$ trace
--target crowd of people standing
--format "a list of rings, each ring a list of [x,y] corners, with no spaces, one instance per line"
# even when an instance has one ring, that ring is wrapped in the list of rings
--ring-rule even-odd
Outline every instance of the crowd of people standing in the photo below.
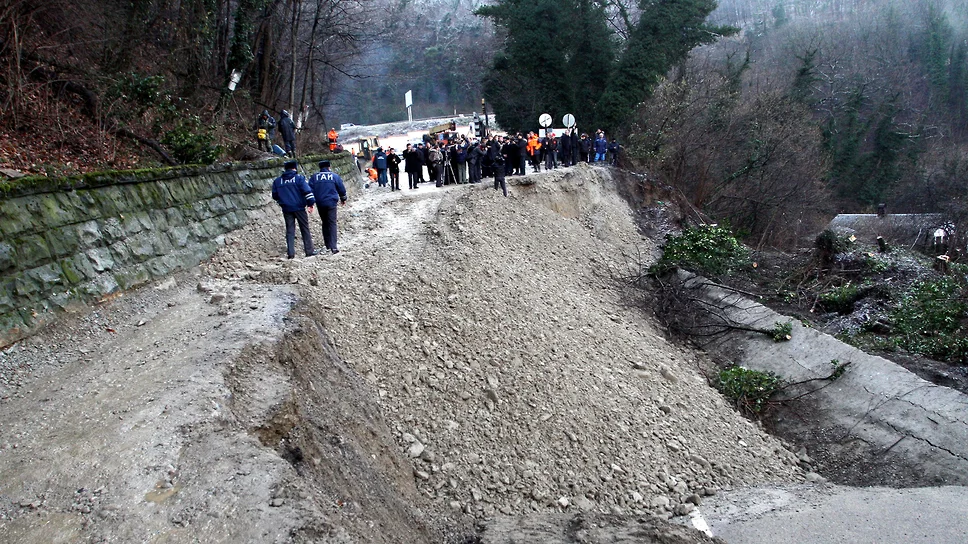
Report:
[[[574,129],[567,129],[559,137],[553,131],[542,137],[533,132],[527,134],[499,135],[482,139],[458,135],[448,139],[409,144],[399,153],[393,148],[378,148],[371,159],[372,174],[379,187],[387,187],[393,190],[400,190],[399,180],[401,163],[407,178],[409,190],[417,189],[420,183],[431,182],[437,187],[451,184],[480,183],[483,178],[495,177],[496,190],[505,176],[526,175],[529,164],[533,172],[572,166],[582,162],[616,164],[620,147],[614,138],[608,142],[603,131],[598,131],[591,137]],[[424,179],[425,168],[429,179]]]

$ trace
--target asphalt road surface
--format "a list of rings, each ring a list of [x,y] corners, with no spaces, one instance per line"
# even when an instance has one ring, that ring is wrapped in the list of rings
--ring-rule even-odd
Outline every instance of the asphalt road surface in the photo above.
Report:
[[[747,489],[725,492],[710,498],[700,509],[713,535],[733,544],[773,544],[777,543],[818,544],[963,544],[968,541],[964,523],[968,518],[968,487],[946,487],[903,489],[879,488],[853,488],[829,485],[810,485],[796,487]]]

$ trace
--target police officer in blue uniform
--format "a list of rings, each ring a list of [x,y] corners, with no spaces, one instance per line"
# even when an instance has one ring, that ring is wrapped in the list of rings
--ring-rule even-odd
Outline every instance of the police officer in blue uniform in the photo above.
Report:
[[[341,178],[337,173],[330,171],[330,160],[321,160],[318,165],[320,171],[313,175],[309,181],[319,212],[322,223],[323,236],[326,248],[334,254],[339,252],[337,241],[337,204],[344,205],[347,199],[346,189]]]
[[[286,227],[287,257],[292,260],[295,255],[295,224],[298,223],[306,257],[317,254],[314,248],[309,226],[308,214],[312,213],[315,202],[315,197],[304,176],[297,173],[298,162],[293,159],[284,163],[284,173],[273,181],[272,190],[272,198],[280,204],[284,216]]]

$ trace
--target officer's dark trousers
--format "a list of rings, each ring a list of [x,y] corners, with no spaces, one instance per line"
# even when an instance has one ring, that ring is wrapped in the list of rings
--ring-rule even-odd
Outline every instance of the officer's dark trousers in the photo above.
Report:
[[[287,256],[292,259],[295,255],[295,229],[296,223],[298,223],[301,236],[303,242],[305,255],[312,255],[314,251],[313,243],[309,227],[308,213],[303,209],[295,212],[283,212],[286,226]]]
[[[319,206],[318,209],[322,224],[322,230],[325,246],[327,250],[337,250],[337,206]]]

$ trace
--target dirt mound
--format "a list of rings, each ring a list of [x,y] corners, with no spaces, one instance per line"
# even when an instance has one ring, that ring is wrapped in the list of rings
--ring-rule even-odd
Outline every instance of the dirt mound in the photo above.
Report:
[[[341,211],[340,254],[286,261],[281,213],[226,237],[226,244],[196,278],[180,277],[157,289],[145,288],[1,352],[0,529],[14,541],[131,541],[164,534],[167,541],[316,542],[461,542],[484,520],[514,517],[513,526],[561,522],[565,528],[617,526],[614,534],[645,534],[638,517],[685,515],[718,489],[742,484],[803,481],[795,455],[732,410],[697,372],[697,354],[667,343],[640,310],[627,304],[618,278],[654,252],[654,242],[640,236],[606,169],[585,166],[512,180],[510,199],[482,184],[392,192],[372,187]]]
[[[210,267],[212,273],[226,277],[256,275],[259,279],[306,285],[305,296],[327,307],[322,321],[347,363],[369,381],[397,438],[399,450],[411,459],[418,489],[441,514],[474,517],[574,509],[669,516],[686,510],[719,487],[769,480],[800,481],[795,455],[735,413],[695,370],[696,355],[665,342],[642,312],[626,305],[614,279],[653,250],[653,242],[639,236],[626,204],[617,196],[606,169],[583,167],[512,180],[512,197],[506,199],[486,186],[463,186],[392,193],[371,190],[369,200],[342,215],[343,252],[336,256],[239,268],[242,254],[258,246],[267,262],[280,253],[280,220],[244,232]]]

